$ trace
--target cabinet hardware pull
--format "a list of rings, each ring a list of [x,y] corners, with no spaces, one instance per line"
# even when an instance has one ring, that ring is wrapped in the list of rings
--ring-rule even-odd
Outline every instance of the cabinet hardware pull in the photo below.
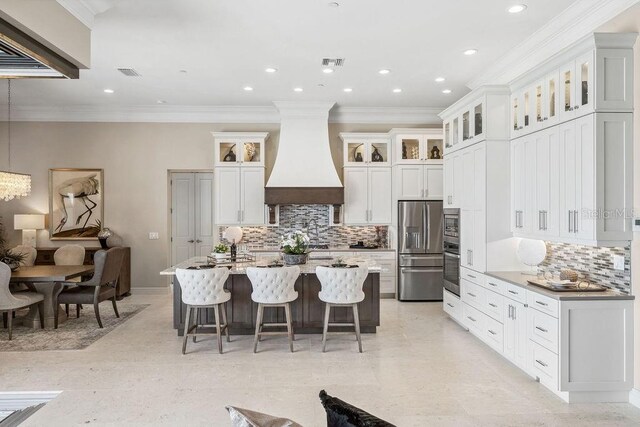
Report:
[[[469,277],[475,279],[476,279],[476,276],[469,274],[468,275]]]
[[[535,302],[540,305],[545,306],[545,307],[549,305],[548,304],[543,302],[539,301],[536,300]]]
[[[513,319],[513,308],[515,308],[511,305],[509,305],[509,310],[508,317],[512,319]]]
[[[467,316],[468,319],[474,322],[475,322],[477,321],[473,318],[469,316]]]
[[[548,365],[541,361],[537,359],[536,358],[536,363],[537,363],[544,367],[548,367]]]
[[[574,210],[574,233],[578,233],[578,210]]]
[[[516,295],[519,293],[517,292],[512,290],[508,290],[509,293]]]
[[[448,306],[452,308],[454,308],[454,307],[451,303],[447,303]]]
[[[575,109],[579,109],[579,107],[581,106],[577,105],[576,104]]]
[[[192,240],[188,240],[188,243],[193,243],[196,241]]]
[[[547,121],[548,119],[548,117],[544,117],[543,120],[543,121]]]
[[[499,286],[498,285],[494,283],[490,282],[488,282],[489,285],[495,287]]]
[[[472,293],[467,292],[468,295],[474,298],[476,297],[476,295]]]
[[[493,330],[489,330],[487,331],[493,335],[496,335],[496,332],[492,331]]]
[[[571,225],[572,212],[570,209],[568,212],[568,232],[571,233],[572,231],[572,223]]]
[[[535,327],[535,328],[545,333],[548,333],[548,330],[545,329],[538,326]]]
[[[197,238],[195,242],[198,243],[202,243],[202,240],[198,239]]]
[[[490,306],[496,308],[497,308],[497,305],[493,304],[494,303],[489,303]]]

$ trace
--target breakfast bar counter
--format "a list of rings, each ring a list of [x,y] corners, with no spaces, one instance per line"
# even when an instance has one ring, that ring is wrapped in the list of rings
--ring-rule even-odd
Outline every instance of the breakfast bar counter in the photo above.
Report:
[[[291,305],[292,320],[294,332],[298,334],[321,334],[323,329],[324,304],[318,297],[321,286],[314,269],[320,265],[327,265],[331,261],[321,260],[311,260],[306,264],[300,265],[301,273],[295,285],[298,297]],[[253,266],[264,266],[264,263],[238,263],[233,265],[224,288],[231,292],[231,299],[226,305],[230,333],[238,335],[254,335],[257,310],[257,304],[251,300],[252,286],[246,274],[246,268]],[[363,287],[365,298],[358,306],[361,329],[361,333],[375,333],[380,323],[380,268],[371,261],[367,261],[369,272]],[[181,337],[183,333],[186,310],[186,305],[182,303],[180,286],[175,275],[175,269],[203,265],[207,263],[206,257],[195,257],[163,271],[159,274],[173,276],[173,326]],[[353,322],[351,307],[334,307],[331,313],[330,322],[348,323]],[[264,321],[283,323],[285,318],[284,309],[278,308],[264,312]],[[200,321],[210,324],[215,323],[213,309],[202,310],[202,315],[206,312],[206,318]],[[331,327],[337,331],[351,331],[352,328]]]

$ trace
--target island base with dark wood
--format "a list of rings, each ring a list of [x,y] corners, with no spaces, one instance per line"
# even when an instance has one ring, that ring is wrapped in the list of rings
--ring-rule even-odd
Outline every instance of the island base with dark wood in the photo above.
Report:
[[[318,297],[321,286],[315,274],[302,273],[296,282],[295,289],[298,293],[298,298],[291,303],[291,310],[293,327],[296,334],[322,334],[323,328],[325,305]],[[257,312],[257,304],[251,300],[252,286],[247,276],[243,274],[231,274],[224,287],[231,292],[232,296],[230,301],[226,303],[226,307],[230,333],[237,335],[254,335]],[[380,325],[380,305],[379,272],[370,272],[366,279],[363,288],[366,297],[358,306],[361,329],[361,333],[376,333],[376,327]],[[186,305],[182,303],[180,286],[175,275],[173,281],[174,311],[173,324],[179,336],[183,336],[186,311]],[[352,307],[336,307],[331,310],[330,322],[345,323],[353,323]],[[264,312],[264,323],[285,323],[284,308],[266,308]],[[200,324],[215,324],[213,309],[200,309]],[[353,327],[331,327],[331,331],[352,331]]]

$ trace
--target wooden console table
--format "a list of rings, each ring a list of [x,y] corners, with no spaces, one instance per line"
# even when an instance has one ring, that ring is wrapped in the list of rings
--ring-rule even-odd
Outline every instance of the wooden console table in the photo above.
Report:
[[[121,271],[116,290],[116,295],[118,300],[130,295],[131,285],[131,254],[130,247],[124,247],[125,251],[125,254]],[[35,261],[35,265],[54,265],[54,253],[59,247],[37,247],[37,256]],[[102,248],[99,247],[86,247],[84,265],[93,265],[93,255]]]

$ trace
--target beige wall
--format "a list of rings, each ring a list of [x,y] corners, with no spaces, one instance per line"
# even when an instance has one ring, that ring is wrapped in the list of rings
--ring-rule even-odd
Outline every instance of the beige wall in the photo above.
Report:
[[[640,390],[640,233],[635,232],[631,247],[632,252],[631,263],[632,292],[636,297],[634,308],[634,328],[635,359],[634,364],[635,388]],[[636,41],[634,52],[634,105],[635,109],[634,120],[634,180],[634,205],[634,212],[640,216],[640,113],[638,109],[640,105],[640,41]],[[636,5],[598,30],[605,32],[635,32],[640,33],[640,5]]]
[[[167,178],[168,170],[211,169],[213,164],[213,146],[212,131],[268,131],[270,135],[266,152],[267,174],[271,169],[276,155],[279,132],[279,125],[120,123],[55,123],[23,122],[12,124],[12,167],[14,171],[32,174],[32,194],[28,198],[8,202],[0,201],[0,213],[3,217],[11,242],[16,245],[21,239],[20,231],[13,231],[13,213],[48,213],[48,168],[104,168],[105,224],[123,237],[125,244],[132,247],[132,286],[162,286],[166,284],[157,273],[168,266],[168,199]],[[338,132],[386,132],[395,125],[383,125],[331,124],[329,132],[333,157],[340,174],[342,165],[342,145]],[[0,169],[6,168],[6,130],[4,122],[0,127]],[[38,246],[57,246],[65,242],[48,240],[48,231],[38,231]],[[150,231],[160,232],[160,240],[147,240]],[[91,241],[84,244],[95,246],[97,242]]]

